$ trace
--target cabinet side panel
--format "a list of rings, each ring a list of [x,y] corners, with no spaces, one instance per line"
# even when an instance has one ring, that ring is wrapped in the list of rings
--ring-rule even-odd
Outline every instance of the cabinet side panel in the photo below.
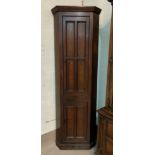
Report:
[[[56,13],[54,16],[54,33],[55,41],[54,39],[55,47],[55,84],[56,82],[55,87],[56,103],[56,140],[57,142],[60,141],[61,134],[60,130],[61,118],[60,114],[61,112],[61,94],[60,89],[61,91],[60,75],[60,28],[61,24],[60,26],[59,21],[60,20],[59,17],[60,16],[59,13]]]
[[[91,92],[91,123],[90,121],[91,125],[91,132],[90,130],[92,137],[91,135],[91,140],[96,140],[96,135],[97,133],[96,128],[97,130],[96,125],[96,102],[97,96],[96,98],[97,94],[97,77],[98,61],[98,41],[99,25],[99,15],[95,13],[93,13],[93,22],[92,20],[93,25],[93,29],[92,46],[92,79],[91,83],[92,87]]]

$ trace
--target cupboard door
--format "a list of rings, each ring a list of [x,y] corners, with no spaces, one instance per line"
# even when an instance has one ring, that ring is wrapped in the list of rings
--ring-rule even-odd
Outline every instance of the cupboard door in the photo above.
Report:
[[[79,17],[77,16],[73,17],[63,16],[63,26],[62,31],[63,37],[62,35],[63,40],[62,45],[63,70],[63,79],[62,77],[63,85],[63,105],[64,107],[63,118],[65,118],[64,123],[64,130],[65,134],[64,139],[67,141],[73,141],[77,142],[87,140],[88,115],[88,103],[89,105],[88,98],[88,93],[89,71],[89,47],[88,49],[89,41],[89,17]]]

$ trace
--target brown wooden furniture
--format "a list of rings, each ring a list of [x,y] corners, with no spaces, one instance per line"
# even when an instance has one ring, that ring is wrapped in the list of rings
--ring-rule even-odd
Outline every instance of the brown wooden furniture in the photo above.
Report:
[[[101,11],[98,7],[85,7],[63,6],[57,6],[51,10],[54,15],[55,33],[55,50],[56,82],[56,102],[57,120],[61,121],[57,121],[56,142],[57,146],[61,149],[88,149],[95,144],[96,134],[96,98],[97,76],[98,45],[99,18],[99,15]]]
[[[111,27],[110,42],[109,53],[108,62],[107,83],[106,100],[106,105],[105,107],[98,110],[99,116],[98,134],[97,137],[97,146],[96,155],[112,155],[113,153],[113,19],[112,17],[111,23]],[[110,0],[108,0],[112,3],[114,1]]]
[[[98,110],[99,116],[98,134],[97,137],[97,148],[96,155],[112,155],[113,153],[113,114],[111,109],[110,111],[110,108],[105,107],[103,108],[102,108]]]

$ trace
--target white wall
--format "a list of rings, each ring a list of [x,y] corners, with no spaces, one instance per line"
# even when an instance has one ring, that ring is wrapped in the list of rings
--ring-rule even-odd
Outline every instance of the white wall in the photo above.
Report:
[[[51,10],[54,6],[59,5],[73,5],[81,6],[81,0],[42,0],[42,10],[41,17],[42,15],[42,20],[41,25],[42,23],[42,30],[41,28],[42,34],[42,46],[41,44],[42,49],[41,54],[42,52],[42,86],[41,84],[42,90],[42,97],[41,102],[42,114],[41,118],[42,130],[42,134],[44,134],[50,131],[55,129],[56,124],[55,111],[55,84],[54,55],[54,29],[53,16],[51,12]],[[90,6],[97,6],[102,9],[102,11],[100,15],[100,27],[101,31],[109,22],[111,17],[111,7],[110,3],[105,0],[85,0],[83,5]],[[106,37],[106,41],[110,39]],[[105,67],[106,69],[106,64]]]

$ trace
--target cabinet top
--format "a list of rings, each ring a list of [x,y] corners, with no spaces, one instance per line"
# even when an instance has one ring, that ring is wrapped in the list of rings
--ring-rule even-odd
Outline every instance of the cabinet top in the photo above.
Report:
[[[94,12],[98,14],[100,14],[101,10],[101,9],[95,6],[54,6],[56,7],[52,8],[52,10],[51,10],[54,15],[56,12]]]

